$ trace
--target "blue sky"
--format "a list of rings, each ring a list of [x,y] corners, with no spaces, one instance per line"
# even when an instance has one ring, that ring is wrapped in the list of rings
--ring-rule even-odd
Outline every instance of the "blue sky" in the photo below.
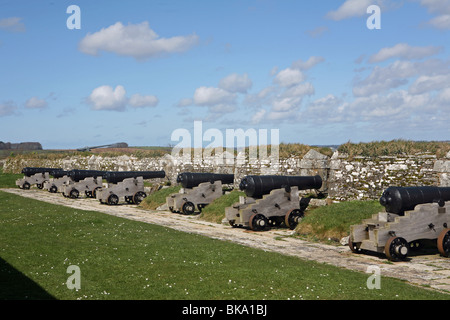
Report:
[[[194,119],[203,121],[203,129],[279,129],[280,141],[288,143],[321,144],[399,139],[424,140],[450,140],[450,0],[409,0],[273,1],[269,0],[233,1],[17,1],[0,1],[0,140],[10,142],[39,141],[45,149],[68,148],[126,142],[131,146],[174,145],[178,141],[171,141],[171,133],[180,127],[193,131]],[[71,15],[65,12],[70,4],[80,7],[81,29],[68,29],[66,22]],[[370,4],[380,7],[381,29],[368,29],[366,24]]]

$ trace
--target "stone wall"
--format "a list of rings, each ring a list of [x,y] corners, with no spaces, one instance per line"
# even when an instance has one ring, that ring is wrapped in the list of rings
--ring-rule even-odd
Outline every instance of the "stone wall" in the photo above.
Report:
[[[440,177],[440,173],[435,170],[436,156],[430,155],[401,156],[381,157],[375,159],[359,157],[350,160],[345,157],[335,153],[330,160],[329,182],[329,195],[336,199],[342,200],[349,199],[377,199],[386,188],[390,186],[404,186],[439,185],[443,185],[443,177]]]
[[[204,158],[199,161],[194,161],[173,157],[168,154],[159,158],[138,158],[125,155],[117,157],[105,157],[93,155],[89,157],[73,157],[62,159],[30,159],[24,160],[20,157],[9,157],[4,164],[4,172],[20,173],[23,167],[55,167],[67,170],[76,169],[83,169],[123,171],[165,170],[167,178],[160,181],[170,181],[175,184],[178,173],[189,171],[200,172],[234,173],[236,188],[243,177],[250,174],[311,175],[320,175],[324,182],[321,191],[328,193],[329,197],[336,200],[364,199],[377,199],[388,186],[412,186],[425,185],[450,186],[450,152],[442,159],[437,159],[435,155],[423,154],[404,156],[390,156],[374,158],[355,157],[351,159],[347,156],[336,151],[331,158],[312,149],[302,158],[292,157],[285,159],[280,159],[277,166],[270,166],[267,161],[250,161],[238,162],[239,155],[230,161],[226,160],[226,153],[220,158],[212,156]]]

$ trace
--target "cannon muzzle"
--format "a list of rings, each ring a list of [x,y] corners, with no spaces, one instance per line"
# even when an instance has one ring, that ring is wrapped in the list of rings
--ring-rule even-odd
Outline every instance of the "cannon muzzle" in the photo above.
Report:
[[[109,183],[117,183],[123,181],[124,179],[142,177],[144,180],[149,179],[160,178],[164,178],[165,176],[165,171],[121,171],[115,172],[109,171],[102,177]]]
[[[403,215],[405,211],[413,210],[416,205],[435,202],[442,206],[443,206],[445,202],[450,200],[450,187],[420,186],[422,187],[390,187],[385,190],[380,198],[380,204],[386,208],[386,212]]]
[[[272,190],[282,188],[297,187],[301,190],[312,189],[320,189],[322,185],[322,180],[319,175],[313,176],[280,176],[272,175],[262,176],[250,175],[243,178],[239,186],[240,190],[244,191],[247,196],[257,198],[261,197],[266,194],[269,194]]]
[[[177,183],[181,184],[183,188],[192,188],[197,186],[201,183],[205,182],[209,182],[213,183],[220,180],[224,184],[232,184],[234,181],[234,174],[226,174],[204,173],[197,173],[186,172],[180,173],[177,177]]]

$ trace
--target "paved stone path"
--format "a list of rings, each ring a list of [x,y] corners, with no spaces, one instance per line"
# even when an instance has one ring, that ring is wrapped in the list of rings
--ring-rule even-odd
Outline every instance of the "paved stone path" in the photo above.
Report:
[[[381,271],[381,275],[405,280],[415,285],[426,286],[450,294],[450,259],[441,257],[437,251],[411,255],[409,261],[392,263],[387,261],[383,256],[356,254],[352,253],[347,246],[337,246],[310,242],[291,237],[293,231],[281,228],[262,232],[254,232],[240,228],[236,228],[226,225],[212,223],[201,220],[196,216],[188,216],[171,213],[167,211],[150,211],[139,208],[135,205],[125,205],[109,206],[101,203],[95,199],[68,199],[59,194],[53,194],[45,191],[34,189],[29,190],[15,189],[0,189],[4,191],[55,204],[62,205],[78,209],[96,211],[120,217],[163,226],[186,232],[199,234],[217,239],[229,241],[252,247],[298,257],[304,259],[325,263],[344,268],[368,273],[368,266],[378,266]]]

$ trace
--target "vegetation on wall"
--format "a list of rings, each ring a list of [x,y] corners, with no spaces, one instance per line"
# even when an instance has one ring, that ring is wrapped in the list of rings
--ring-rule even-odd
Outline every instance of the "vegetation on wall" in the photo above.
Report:
[[[399,156],[421,154],[427,154],[434,155],[438,158],[444,157],[450,150],[450,142],[426,141],[414,141],[398,139],[399,140],[383,141],[377,141],[365,143],[356,143],[348,142],[339,146],[337,151],[347,154],[351,158],[355,156],[371,157],[388,156]]]
[[[418,141],[400,140],[382,141],[377,141],[365,143],[356,143],[348,142],[341,145],[336,149],[340,152],[347,154],[351,157],[357,156],[370,157],[408,155],[420,154],[425,153],[441,158],[445,156],[450,150],[450,142],[442,141]],[[168,147],[132,147],[128,148],[102,148],[84,152],[73,150],[32,150],[28,151],[24,150],[13,151],[9,150],[0,150],[0,159],[13,158],[17,160],[37,159],[54,160],[75,156],[81,156],[85,157],[95,155],[99,155],[105,157],[115,157],[124,155],[133,156],[139,159],[144,158],[156,158],[172,153],[172,148]],[[303,157],[309,150],[313,149],[323,154],[331,157],[333,151],[330,147],[322,146],[312,146],[304,144],[294,143],[280,143],[279,148],[279,155],[281,159],[292,157]],[[272,150],[270,145],[268,146],[260,146],[260,148],[267,148],[267,154],[271,156]],[[203,153],[214,155],[214,150],[209,150],[203,149]],[[246,155],[248,156],[249,148],[245,148]],[[191,157],[195,153],[191,148]],[[237,156],[237,150],[233,151]],[[227,151],[224,147],[223,152]],[[257,151],[259,156],[259,148]]]

